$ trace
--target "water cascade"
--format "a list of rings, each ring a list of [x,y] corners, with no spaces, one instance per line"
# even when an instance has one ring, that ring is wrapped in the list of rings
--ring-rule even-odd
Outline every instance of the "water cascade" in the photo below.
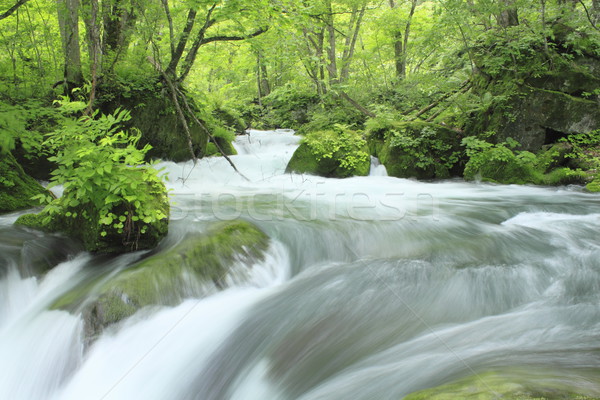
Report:
[[[106,280],[143,256],[141,252],[109,259],[79,252],[76,244],[63,237],[24,230],[12,225],[18,214],[0,216],[0,398],[15,400],[132,400],[235,400],[400,399],[413,392],[493,372],[572,389],[589,396],[600,396],[600,198],[577,187],[552,188],[468,183],[458,180],[431,183],[388,177],[383,167],[372,161],[371,176],[337,179],[283,173],[299,141],[293,133],[252,131],[236,140],[237,155],[231,159],[250,181],[235,173],[221,157],[207,158],[197,163],[163,163],[159,166],[168,174],[173,203],[170,230],[164,248],[192,232],[204,232],[214,221],[244,219],[253,222],[272,239],[265,259],[252,267],[250,276],[209,297],[187,299],[177,306],[144,308],[121,324],[110,327],[91,342],[86,344],[81,313],[52,307],[64,293],[98,279]]]

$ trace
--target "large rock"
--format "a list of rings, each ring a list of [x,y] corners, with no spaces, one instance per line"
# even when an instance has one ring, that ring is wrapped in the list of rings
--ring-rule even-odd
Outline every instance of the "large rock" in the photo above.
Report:
[[[472,113],[464,129],[468,135],[489,139],[494,143],[500,143],[511,137],[520,143],[520,149],[535,152],[539,151],[543,145],[556,143],[560,139],[576,133],[587,133],[600,128],[600,60],[593,40],[584,40],[585,34],[554,20],[549,26],[554,32],[546,40],[550,46],[544,47],[544,41],[534,40],[525,24],[513,29],[508,35],[495,35],[492,30],[486,35],[487,39],[475,46],[473,52],[477,72],[471,80],[473,87],[470,93],[487,99],[479,110]],[[583,48],[573,49],[577,35],[582,39],[579,43]]]
[[[86,337],[92,338],[98,335],[103,329],[132,315],[143,307],[155,305],[175,305],[189,297],[201,297],[226,287],[232,279],[230,275],[235,265],[247,267],[263,258],[269,242],[268,237],[255,226],[245,221],[230,221],[214,224],[206,233],[189,236],[169,250],[152,255],[100,285],[90,302],[88,297],[91,287],[79,288],[65,295],[54,304],[54,308],[76,310],[82,304],[85,323]],[[249,271],[234,271],[243,274]]]
[[[540,150],[543,145],[554,143],[559,139],[570,134],[587,133],[600,128],[600,103],[595,100],[590,100],[572,96],[562,92],[530,87],[523,88],[501,104],[495,104],[477,117],[475,124],[470,125],[467,129],[470,133],[485,132],[495,132],[495,142],[504,142],[509,136],[521,144],[521,149],[535,152]]]
[[[137,208],[135,204],[124,201],[113,206],[111,212],[123,219],[124,228],[122,232],[112,224],[108,226],[100,223],[99,210],[91,203],[83,203],[73,207],[65,207],[58,213],[50,214],[45,210],[37,214],[26,214],[19,217],[14,224],[49,232],[60,232],[81,241],[86,251],[97,253],[108,253],[113,254],[154,248],[168,232],[168,219],[170,207],[167,192],[163,183],[156,181],[138,185],[137,191],[146,191],[151,199],[148,203],[141,205],[144,209],[158,210],[166,217],[149,223],[139,220],[134,222],[131,217]],[[133,169],[129,172],[135,173],[142,170]]]
[[[157,76],[146,76],[145,81],[137,86],[128,87],[129,83],[118,79],[114,80],[108,80],[99,87],[99,107],[107,114],[114,112],[116,105],[131,111],[131,120],[126,124],[126,128],[138,128],[142,133],[140,145],[150,144],[152,148],[146,155],[150,158],[158,158],[178,162],[191,159],[187,135],[171,99],[171,95],[167,88]],[[208,136],[205,130],[193,121],[187,121],[193,144],[193,150],[196,155],[201,155],[205,153]],[[192,99],[187,99],[191,107],[196,108]]]
[[[39,201],[31,199],[32,197],[41,194],[48,194],[46,190],[34,179],[25,173],[23,169],[17,162],[14,157],[10,152],[4,153],[0,153],[0,213],[10,212],[17,210],[29,208],[39,205]]]
[[[372,155],[379,158],[380,162],[386,167],[388,175],[403,178],[432,179],[443,179],[459,175],[462,171],[461,163],[464,151],[460,144],[462,137],[461,133],[439,124],[419,121],[406,122],[402,121],[385,121],[387,122],[369,130],[369,145]]]

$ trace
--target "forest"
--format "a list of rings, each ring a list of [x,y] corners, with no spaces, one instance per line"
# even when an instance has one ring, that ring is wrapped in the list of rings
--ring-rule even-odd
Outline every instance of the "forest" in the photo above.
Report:
[[[23,0],[2,2],[0,41],[0,146],[2,151],[1,210],[9,211],[47,203],[42,215],[26,217],[28,225],[69,231],[68,226],[86,223],[96,236],[146,236],[146,228],[166,218],[168,208],[157,171],[144,165],[155,160],[183,161],[236,153],[230,142],[248,129],[293,128],[305,138],[286,169],[291,172],[343,177],[368,174],[371,155],[377,157],[391,176],[427,180],[457,177],[501,183],[551,185],[581,184],[593,191],[600,189],[596,176],[600,138],[600,5],[598,1],[549,0],[330,1],[221,1],[61,0],[54,2]],[[57,200],[29,178],[64,186],[64,196]]]
[[[600,40],[600,0],[0,0],[0,399],[23,400],[139,399],[150,400],[565,400],[600,400]]]

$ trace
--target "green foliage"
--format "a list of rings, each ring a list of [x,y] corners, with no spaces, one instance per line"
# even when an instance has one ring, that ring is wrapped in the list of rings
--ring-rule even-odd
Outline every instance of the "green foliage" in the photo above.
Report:
[[[460,152],[456,151],[452,151],[452,144],[447,142],[442,138],[437,135],[437,131],[430,126],[426,126],[421,129],[418,135],[413,134],[415,131],[405,126],[390,130],[390,143],[391,147],[400,149],[413,159],[416,167],[425,169],[431,166],[435,166],[440,165],[450,170],[459,160],[460,156]]]
[[[591,169],[600,168],[600,129],[599,129],[586,133],[573,134],[561,139],[560,142],[568,143],[571,147],[571,151],[566,157],[579,160],[577,161],[586,165]]]
[[[55,123],[58,116],[54,110],[48,107],[44,107],[39,101],[31,100],[15,105],[6,102],[0,101],[0,152],[12,151],[18,143],[24,149],[26,154],[34,154],[38,156],[46,150],[42,147],[43,138],[43,133],[47,132]]]
[[[311,151],[318,161],[325,159],[333,159],[337,161],[344,174],[351,175],[354,170],[358,168],[369,160],[369,154],[364,150],[366,147],[366,142],[359,133],[343,125],[336,124],[331,129],[311,132],[306,135],[303,141],[307,144]]]
[[[146,185],[161,187],[161,180],[156,170],[144,165],[144,157],[150,146],[139,149],[136,146],[140,138],[139,131],[133,134],[122,131],[120,126],[130,118],[129,111],[119,110],[112,115],[99,115],[95,113],[93,117],[83,116],[77,119],[67,119],[61,128],[48,135],[45,144],[56,151],[56,155],[49,159],[59,166],[52,172],[53,178],[49,186],[63,185],[65,194],[59,199],[52,199],[46,196],[40,196],[41,200],[49,202],[43,212],[45,216],[45,223],[49,223],[55,215],[59,214],[71,218],[82,217],[90,222],[97,221],[101,229],[100,236],[106,236],[110,230],[120,235],[129,235],[133,232],[145,235],[148,226],[167,218],[164,209],[151,207],[155,204],[156,193],[146,190]],[[68,115],[82,111],[85,107],[84,103],[70,102],[64,99],[59,102],[61,110]]]
[[[479,177],[483,180],[504,183],[517,183],[521,184],[530,182],[532,183],[538,180],[534,166],[537,157],[529,152],[515,152],[512,150],[520,144],[509,137],[505,143],[493,144],[474,137],[468,137],[463,139],[462,143],[466,148],[466,152],[469,159],[465,167],[464,177],[470,181]]]
[[[403,121],[401,116],[392,113],[369,119],[365,124],[372,152],[386,167],[390,175],[404,178],[415,177],[421,179],[446,178],[460,173],[460,164],[464,152],[459,143],[460,139],[458,133],[438,124],[419,121]]]
[[[560,157],[561,153],[552,148],[537,155],[527,151],[519,151],[513,150],[520,144],[509,137],[504,143],[493,144],[474,137],[466,137],[462,142],[466,149],[469,160],[465,166],[464,177],[469,180],[478,179],[486,181],[509,184],[530,184],[553,185],[580,184],[585,182],[589,178],[585,172],[563,167],[553,168],[555,157]]]
[[[319,99],[316,95],[298,90],[290,85],[286,85],[275,90],[268,96],[263,99],[263,103],[267,108],[267,113],[264,117],[266,121],[264,123],[271,128],[278,128],[297,129],[300,125],[308,123],[313,110],[318,107]]]

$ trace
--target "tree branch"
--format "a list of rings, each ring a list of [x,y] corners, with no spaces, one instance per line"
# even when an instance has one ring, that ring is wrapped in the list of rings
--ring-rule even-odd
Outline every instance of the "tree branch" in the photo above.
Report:
[[[180,120],[184,128],[186,134],[188,147],[194,164],[197,162],[197,158],[194,152],[192,139],[190,130],[186,119],[180,106],[179,102],[177,98],[177,91],[174,85],[171,80],[167,74],[162,68],[159,63],[152,58],[153,57],[148,56],[148,60],[154,67],[163,77],[169,88],[173,102]]]
[[[215,2],[208,11],[205,18],[205,21],[202,27],[199,31],[192,45],[185,58],[183,66],[183,70],[179,76],[178,81],[183,81],[188,74],[194,62],[197,55],[198,50],[201,45],[201,43],[205,36],[207,30],[216,23],[216,19],[212,19],[212,14],[216,7],[219,2]]]
[[[220,41],[238,41],[256,37],[266,32],[270,28],[261,28],[256,31],[246,36],[217,36],[206,38],[201,41],[201,45],[203,45],[211,42]]]
[[[179,40],[178,44],[175,49],[175,52],[171,55],[171,59],[169,64],[166,70],[166,73],[174,76],[178,65],[181,58],[185,49],[190,33],[193,28],[197,12],[193,9],[188,10],[188,15],[186,25]]]
[[[18,2],[5,12],[1,14],[0,15],[0,20],[1,20],[8,17],[14,13],[18,8],[30,0],[19,0]]]

